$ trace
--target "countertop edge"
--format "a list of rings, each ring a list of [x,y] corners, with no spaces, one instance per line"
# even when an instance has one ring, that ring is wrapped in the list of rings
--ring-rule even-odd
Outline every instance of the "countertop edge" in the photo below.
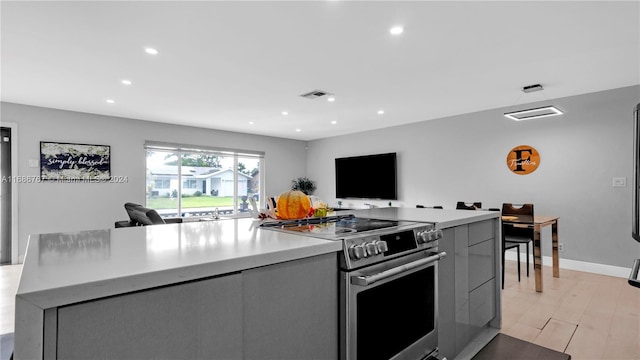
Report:
[[[247,256],[168,269],[154,272],[137,274],[115,279],[109,279],[46,290],[23,293],[17,292],[15,296],[40,308],[44,309],[123,294],[218,276],[238,272],[249,269],[341,251],[342,242],[326,241],[324,242],[277,251],[255,254]]]
[[[301,236],[300,241],[296,246],[283,248],[272,251],[253,253],[243,256],[230,258],[217,261],[192,264],[150,272],[138,273],[115,278],[104,279],[58,287],[24,292],[19,286],[16,296],[30,303],[43,309],[143,290],[202,279],[298,259],[334,252],[342,251],[342,242],[323,240]],[[437,229],[444,229],[490,219],[499,219],[500,212],[486,211],[452,210],[411,209],[402,214],[397,214],[386,209],[354,211],[357,215],[373,215],[380,218],[395,218],[400,220],[433,222]],[[305,245],[304,238],[309,240]]]
[[[443,229],[496,218],[500,219],[500,211],[478,210],[433,209],[427,208],[373,208],[371,209],[357,209],[346,211],[335,211],[339,214],[355,214],[355,216],[383,219],[434,223],[437,229]]]
[[[482,221],[492,219],[500,219],[500,212],[492,211],[475,211],[474,214],[475,216],[463,219],[457,219],[448,221],[436,222],[436,229],[443,229],[468,224],[474,222]],[[465,211],[470,211],[469,209]]]

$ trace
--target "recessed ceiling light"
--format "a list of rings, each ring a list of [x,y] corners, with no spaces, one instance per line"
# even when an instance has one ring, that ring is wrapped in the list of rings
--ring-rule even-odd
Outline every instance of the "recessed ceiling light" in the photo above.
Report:
[[[148,47],[144,49],[147,54],[153,55],[157,55],[159,53],[158,50],[157,50],[153,48]]]
[[[249,121],[248,124],[252,125],[255,123],[253,121]]]
[[[389,29],[390,34],[394,35],[398,35],[403,33],[404,29],[403,26],[399,25],[393,27]]]
[[[329,97],[327,100],[327,101],[332,102],[336,101],[335,100],[335,97]]]
[[[379,115],[383,115],[385,113],[384,110],[380,110],[377,112]]]
[[[105,102],[110,104],[114,104],[116,102],[112,99],[106,99]]]
[[[297,132],[301,132],[301,129],[297,128],[299,129],[294,130]]]
[[[333,120],[335,121],[331,121],[331,124],[335,125],[336,123],[337,125],[337,121]]]
[[[282,111],[282,115],[286,116],[286,115],[290,114],[286,111]]]
[[[121,83],[125,85],[132,85],[132,81],[127,79],[123,79],[122,81],[121,79]]]
[[[553,106],[547,106],[543,107],[506,113],[503,115],[508,118],[516,121],[529,120],[547,117],[561,115],[564,113],[562,111]]]

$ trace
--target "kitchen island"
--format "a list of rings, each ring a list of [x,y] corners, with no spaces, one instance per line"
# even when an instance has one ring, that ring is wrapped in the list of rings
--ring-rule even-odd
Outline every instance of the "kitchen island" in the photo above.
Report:
[[[259,229],[250,218],[203,222],[37,235],[30,237],[16,298],[15,359],[94,358],[140,359],[145,358],[199,358],[248,359],[277,358],[282,349],[290,359],[300,358],[296,351],[315,351],[319,358],[335,358],[337,354],[337,252],[341,250],[341,243]],[[283,341],[276,342],[274,337],[282,337]],[[313,340],[299,343],[300,338]]]
[[[31,235],[16,298],[15,359],[113,358],[324,359],[337,359],[339,338],[338,255],[343,243],[257,228],[251,218],[53,234]],[[439,249],[450,254],[440,265],[438,283],[440,308],[439,317],[441,353],[450,359],[470,357],[490,340],[500,327],[499,276],[498,212],[387,208],[352,211],[358,216],[433,222],[444,234]]]

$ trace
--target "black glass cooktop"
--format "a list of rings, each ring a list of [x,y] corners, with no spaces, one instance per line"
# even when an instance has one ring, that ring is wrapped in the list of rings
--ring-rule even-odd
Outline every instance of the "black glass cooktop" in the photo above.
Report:
[[[325,217],[300,219],[294,220],[283,220],[266,222],[261,225],[263,227],[276,228],[279,230],[304,233],[309,233],[317,235],[343,235],[381,229],[398,226],[401,222],[394,220],[390,220],[363,218],[356,217],[351,214],[347,215],[331,216]]]

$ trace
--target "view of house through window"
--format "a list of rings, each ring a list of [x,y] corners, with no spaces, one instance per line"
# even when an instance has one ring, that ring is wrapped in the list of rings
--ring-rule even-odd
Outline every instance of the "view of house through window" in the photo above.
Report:
[[[193,150],[193,146],[188,150],[159,146],[146,145],[146,206],[157,210],[162,217],[212,216],[216,208],[220,215],[241,215],[251,210],[250,197],[260,202],[260,176],[263,156],[230,151],[216,151],[204,149]]]

